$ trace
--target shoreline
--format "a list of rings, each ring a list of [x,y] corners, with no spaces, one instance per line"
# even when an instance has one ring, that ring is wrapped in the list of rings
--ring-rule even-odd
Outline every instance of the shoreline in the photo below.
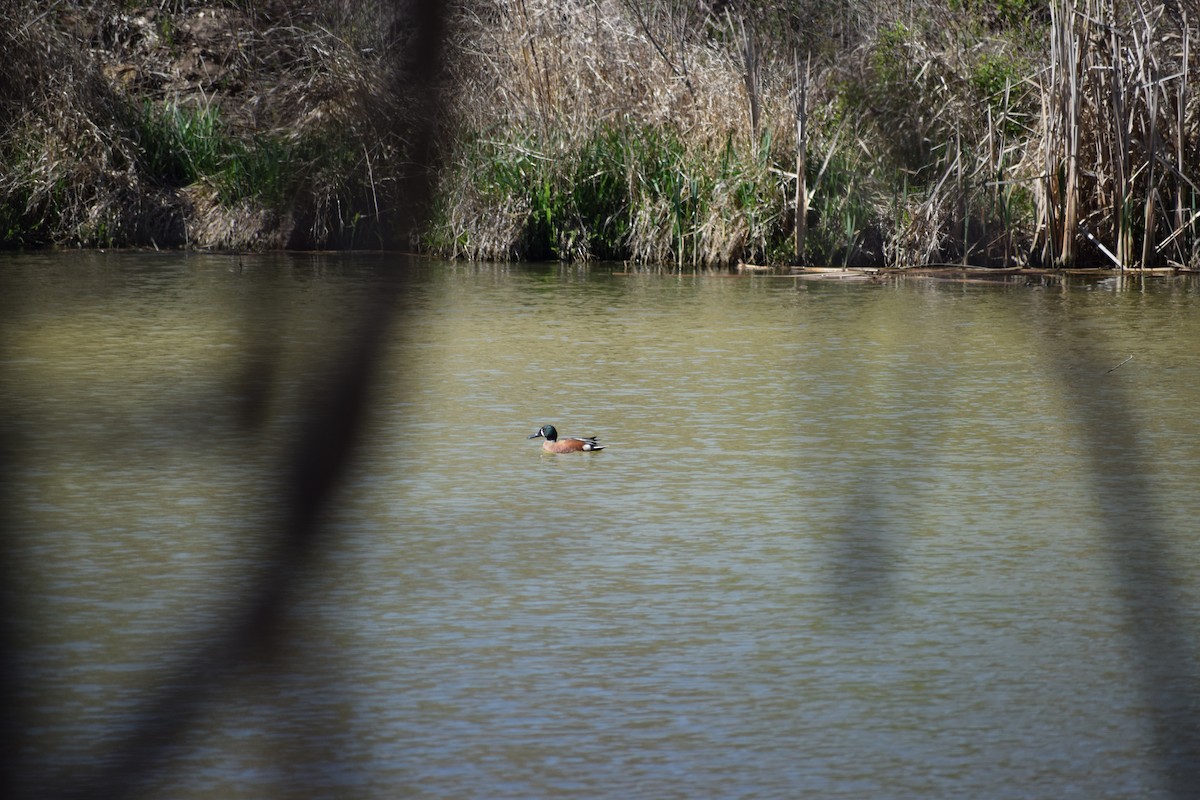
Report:
[[[1200,49],[1178,43],[1200,38],[1200,19],[1160,16],[1147,57],[1162,75],[1149,94],[1134,88],[1139,68],[1120,56],[1149,22],[1121,7],[1101,38],[1076,0],[1016,0],[1002,8],[932,0],[903,4],[861,0],[849,11],[806,6],[799,25],[794,5],[778,0],[736,9],[716,0],[669,0],[649,10],[630,0],[458,0],[445,6],[446,41],[433,153],[411,153],[412,132],[421,125],[411,23],[392,4],[285,0],[259,7],[203,0],[166,10],[157,2],[67,1],[51,8],[19,3],[0,43],[12,59],[12,78],[0,88],[0,111],[15,120],[0,135],[0,248],[129,247],[210,252],[418,250],[426,256],[477,261],[618,261],[683,269],[788,270],[792,264],[842,264],[859,268],[910,269],[966,262],[975,267],[1069,268],[1104,261],[1140,268],[1200,269],[1200,205],[1190,161],[1200,137],[1200,94],[1187,76],[1200,73]],[[433,194],[415,216],[405,189],[414,180],[431,182]],[[1109,85],[1100,76],[1119,73],[1125,82]],[[1121,121],[1111,116],[1117,98],[1125,110]]]

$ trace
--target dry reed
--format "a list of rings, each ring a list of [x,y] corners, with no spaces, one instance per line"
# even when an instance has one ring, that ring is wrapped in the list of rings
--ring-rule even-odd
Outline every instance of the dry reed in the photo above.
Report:
[[[1197,69],[1190,47],[1194,24],[1185,11],[1134,0],[1106,4],[1095,0],[1059,0],[1052,4],[1052,65],[1041,84],[1044,101],[1040,130],[1033,140],[1045,166],[1039,186],[1039,241],[1045,261],[1066,267],[1081,260],[1075,245],[1088,228],[1122,268],[1200,265],[1200,242],[1196,235],[1197,199],[1195,165],[1186,155],[1195,151],[1200,134],[1187,76]]]
[[[586,258],[618,255],[638,262],[711,265],[727,264],[751,251],[763,253],[788,199],[780,192],[772,210],[754,221],[737,218],[739,196],[750,180],[758,191],[770,160],[756,162],[751,154],[764,142],[782,141],[787,94],[754,69],[753,48],[720,46],[691,39],[687,7],[650,9],[633,2],[524,0],[515,3],[465,4],[457,27],[460,37],[454,77],[456,104],[448,126],[457,142],[502,144],[459,149],[450,156],[443,195],[454,202],[443,213],[443,231],[437,236],[444,250],[477,258],[512,258],[535,254]],[[535,214],[558,201],[536,196],[541,181],[569,207],[577,170],[581,155],[608,131],[618,131],[609,153],[622,188],[619,204],[621,239],[597,254],[584,229],[592,223],[566,208],[562,216],[574,249],[566,253],[553,238],[545,248],[528,243],[530,223],[496,226],[488,222],[494,204]],[[479,177],[493,169],[487,160],[507,155],[523,159],[522,175],[530,186],[495,185]],[[731,142],[735,157],[721,159]]]
[[[458,0],[452,8],[445,85],[452,90],[442,118],[435,219],[418,240],[430,252],[469,258],[618,258],[679,268],[725,266],[741,261],[915,265],[941,261],[998,265],[1107,263],[1106,249],[1124,266],[1200,265],[1200,190],[1194,155],[1200,142],[1200,104],[1188,76],[1196,73],[1196,13],[1148,0],[1017,2],[1003,6],[862,0],[841,4],[699,4],[677,0]],[[6,243],[145,244],[201,247],[406,246],[387,234],[398,226],[415,104],[396,91],[413,48],[388,2],[230,3],[134,4],[8,0],[0,42],[12,67],[0,79],[0,228]]]

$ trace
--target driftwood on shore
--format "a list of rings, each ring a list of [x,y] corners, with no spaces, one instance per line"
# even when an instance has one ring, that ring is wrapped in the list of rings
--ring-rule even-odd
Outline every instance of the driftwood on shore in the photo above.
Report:
[[[923,267],[900,268],[852,267],[774,267],[763,265],[739,264],[735,272],[717,271],[702,273],[716,277],[753,277],[810,281],[837,281],[841,282],[880,281],[887,279],[918,278],[965,283],[992,283],[1009,282],[1013,278],[1024,277],[1059,278],[1069,276],[1098,279],[1200,274],[1200,270],[1174,267],[1117,270],[1112,268],[1079,268],[1065,269],[1043,268],[992,268],[955,265],[934,265]],[[619,276],[644,274],[652,269],[626,270],[612,273]]]

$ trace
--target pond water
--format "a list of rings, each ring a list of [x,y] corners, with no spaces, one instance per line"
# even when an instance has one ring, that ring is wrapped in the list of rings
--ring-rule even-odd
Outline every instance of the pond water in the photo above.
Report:
[[[135,796],[185,798],[339,797],[384,798],[1107,798],[1192,796],[1197,784],[1200,587],[1200,288],[1188,278],[957,283],[915,279],[854,284],[766,277],[621,274],[619,268],[442,264],[379,256],[233,256],[61,253],[0,258],[0,430],[5,446],[6,605],[18,650],[19,758],[27,796],[48,797],[77,778],[98,793],[161,694],[188,684],[190,659],[221,640],[276,549],[283,475],[308,399],[324,391],[368,300],[393,295],[397,306],[358,447],[289,597],[274,651],[216,680],[178,737],[131,783]],[[604,452],[553,456],[526,438],[546,422],[568,435],[599,435]]]

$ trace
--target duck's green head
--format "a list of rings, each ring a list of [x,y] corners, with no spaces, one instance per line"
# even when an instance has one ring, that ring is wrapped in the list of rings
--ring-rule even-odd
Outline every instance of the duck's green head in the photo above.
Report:
[[[543,436],[550,441],[555,441],[557,438],[557,431],[553,425],[542,425],[535,434],[528,437],[530,439],[538,438]]]

